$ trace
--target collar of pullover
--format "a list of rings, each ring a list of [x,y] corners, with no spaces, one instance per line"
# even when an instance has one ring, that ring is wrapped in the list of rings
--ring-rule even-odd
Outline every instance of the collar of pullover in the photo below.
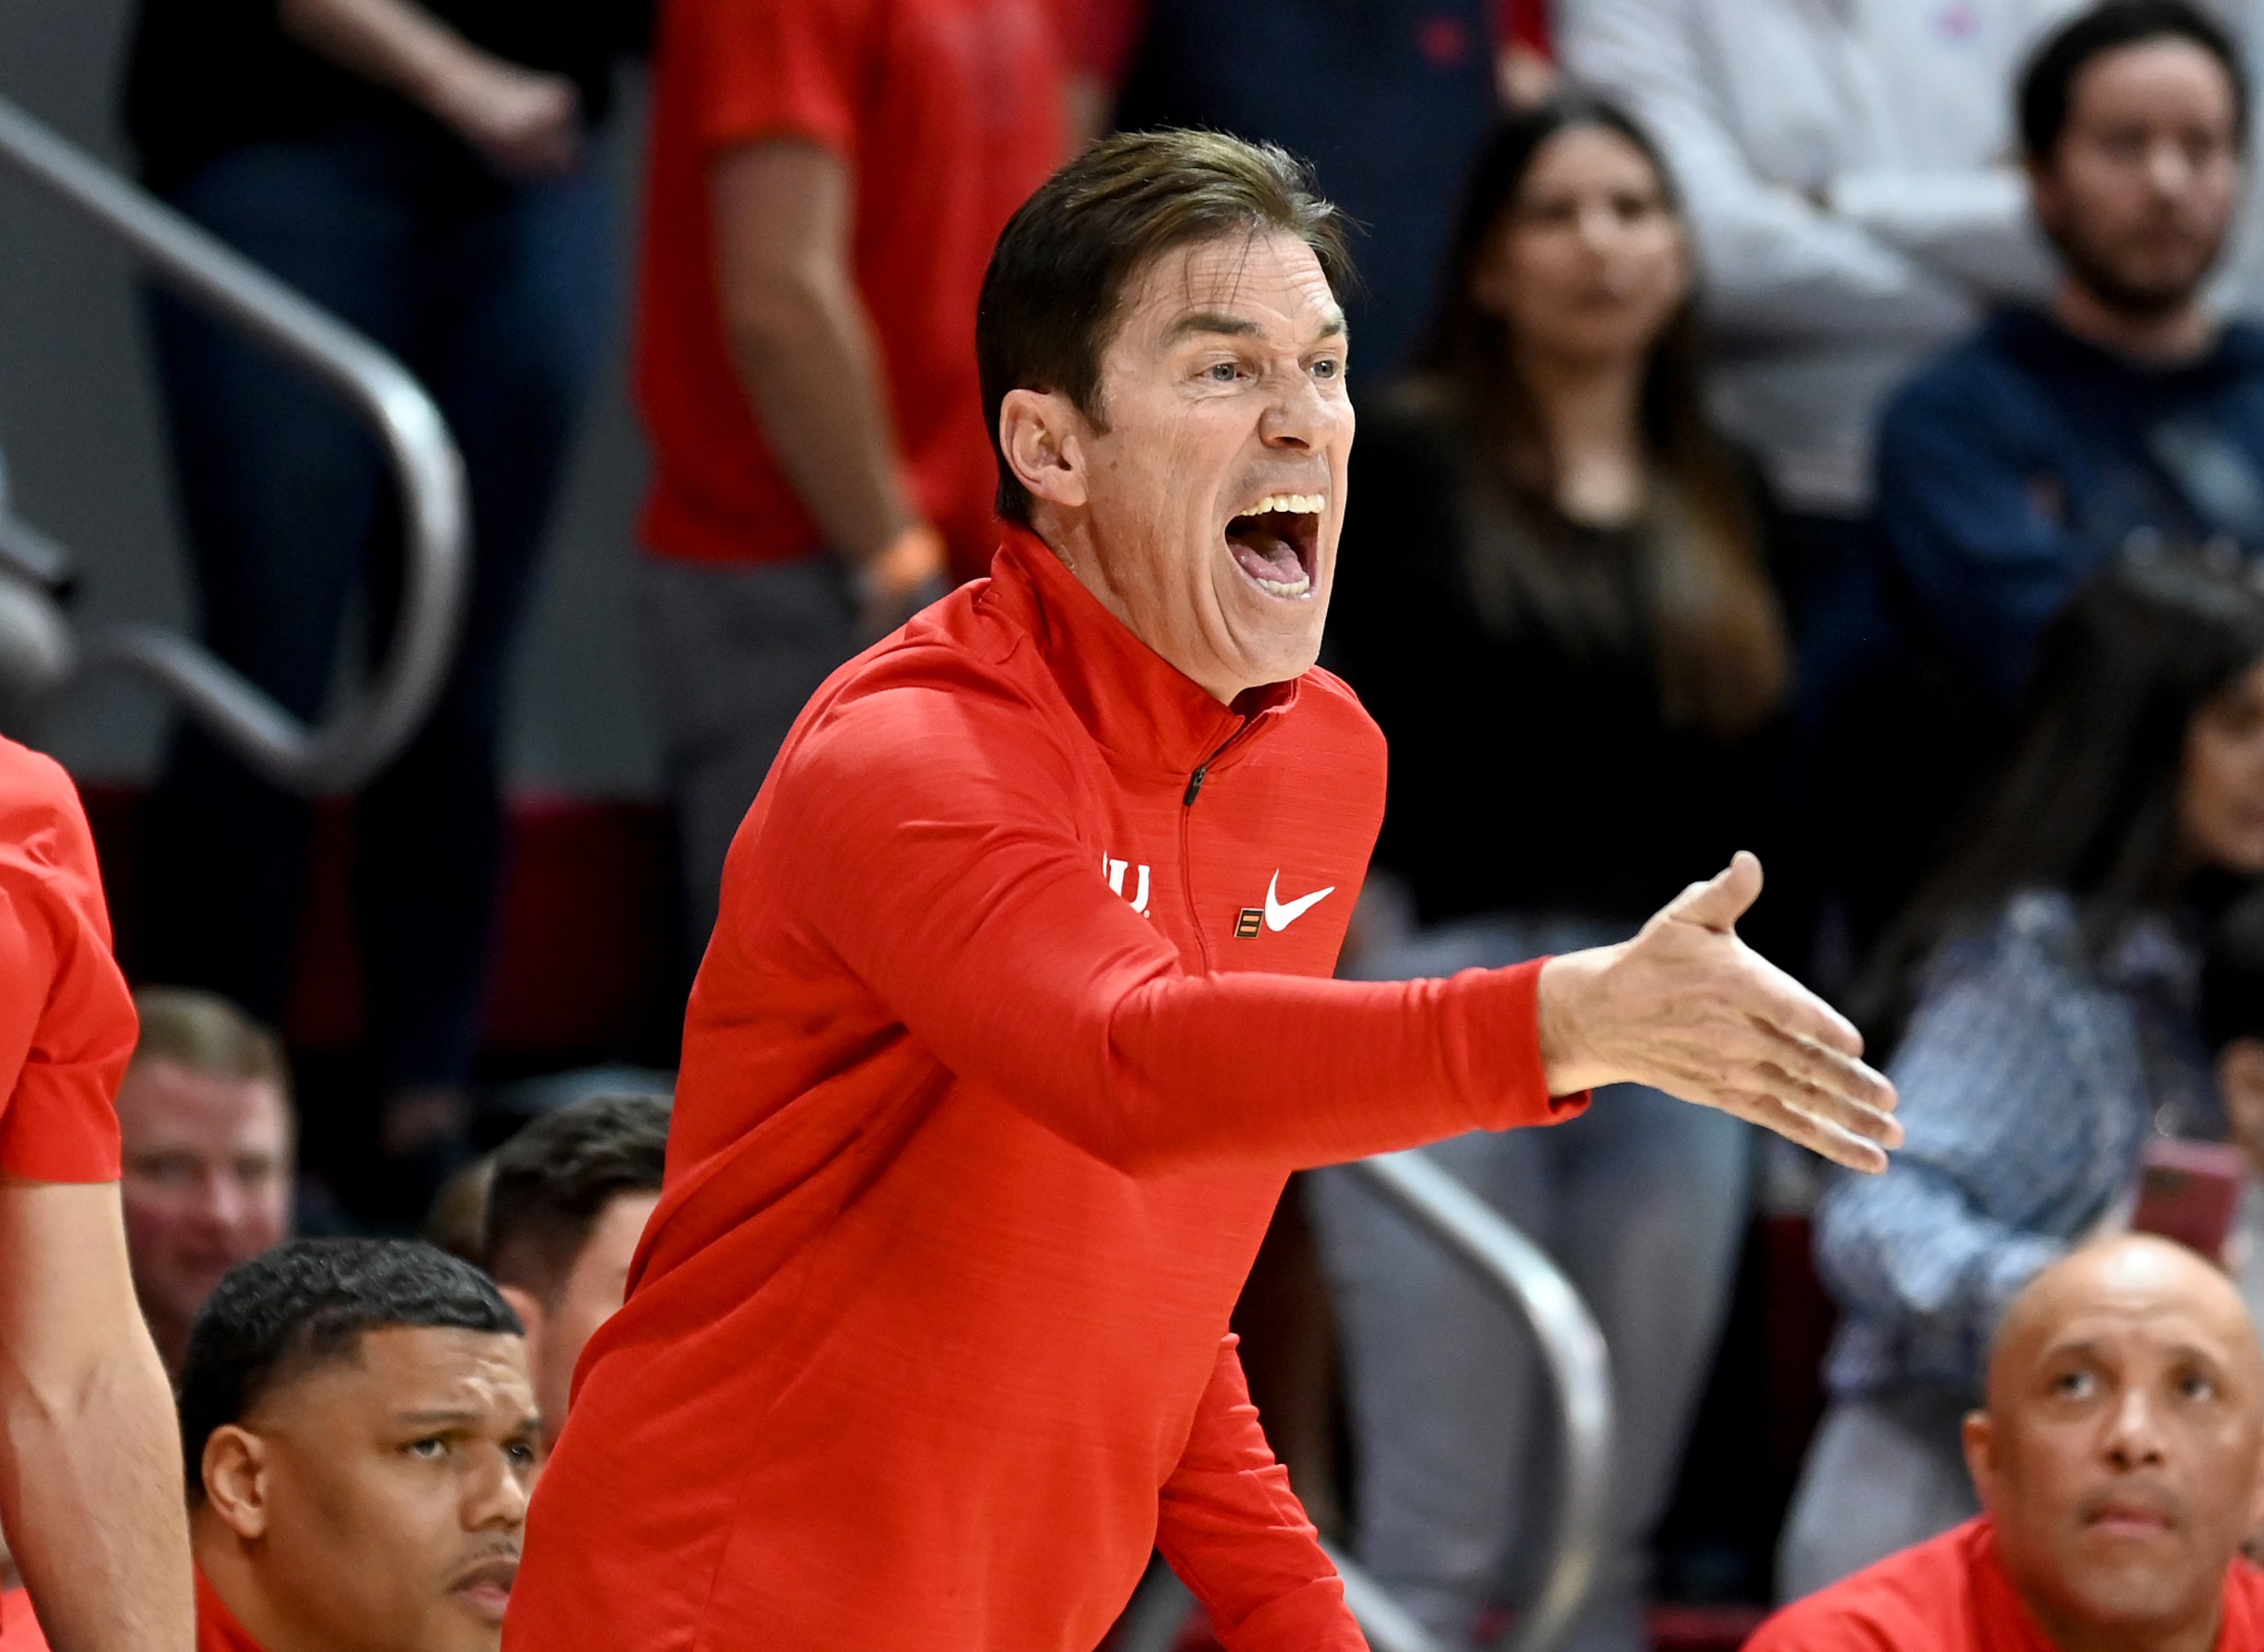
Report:
[[[1125,764],[1184,775],[1237,755],[1295,705],[1301,679],[1251,689],[1229,707],[1171,665],[1113,615],[1033,532],[1008,526],[983,602],[1029,636],[1075,714],[1099,745]]]

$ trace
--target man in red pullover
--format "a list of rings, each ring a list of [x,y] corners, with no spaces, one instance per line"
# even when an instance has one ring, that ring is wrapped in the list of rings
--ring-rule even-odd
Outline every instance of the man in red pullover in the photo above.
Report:
[[[1623,947],[1445,981],[1363,984],[1329,978],[1380,821],[1382,737],[1317,657],[1353,435],[1337,289],[1347,274],[1338,220],[1286,155],[1211,134],[1111,138],[1059,172],[1008,224],[985,284],[977,335],[1009,532],[992,570],[831,678],[800,719],[731,851],[717,928],[692,998],[668,1173],[623,1309],[590,1341],[565,1434],[539,1488],[505,1637],[507,1651],[1090,1652],[1160,1545],[1235,1652],[1359,1648],[1340,1589],[1249,1406],[1227,1317],[1287,1172],[1448,1136],[1565,1116],[1587,1086],[1631,1078],[1732,1109],[1865,1168],[1898,1139],[1887,1085],[1859,1062],[1855,1032],[1729,933],[1760,881],[1751,857],[1687,895]]]

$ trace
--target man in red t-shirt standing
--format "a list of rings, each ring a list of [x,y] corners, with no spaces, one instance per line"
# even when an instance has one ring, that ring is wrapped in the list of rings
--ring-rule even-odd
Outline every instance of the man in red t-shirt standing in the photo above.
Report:
[[[120,1652],[187,1652],[194,1629],[180,1452],[165,1372],[136,1305],[121,1212],[121,1138],[112,1100],[136,1044],[136,1012],[116,964],[91,836],[71,781],[51,760],[0,738],[0,1524],[48,1635],[56,1647]]]
[[[975,301],[996,233],[1063,156],[1065,74],[1055,0],[664,0],[660,24],[637,365],[638,391],[657,467],[642,521],[640,620],[670,786],[679,815],[691,916],[701,943],[714,923],[723,854],[795,715],[832,669],[940,591],[946,578],[979,574],[995,547],[991,452],[981,417],[974,348]]]

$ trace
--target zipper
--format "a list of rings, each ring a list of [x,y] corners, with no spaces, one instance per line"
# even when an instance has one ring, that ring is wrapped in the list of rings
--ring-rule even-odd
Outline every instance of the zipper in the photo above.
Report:
[[[1179,859],[1183,897],[1191,931],[1196,936],[1199,955],[1206,975],[1212,962],[1208,939],[1204,931],[1193,892],[1190,827],[1192,809],[1202,791],[1211,768],[1256,729],[1259,720],[1251,717],[1192,771],[1183,796],[1179,824]]]

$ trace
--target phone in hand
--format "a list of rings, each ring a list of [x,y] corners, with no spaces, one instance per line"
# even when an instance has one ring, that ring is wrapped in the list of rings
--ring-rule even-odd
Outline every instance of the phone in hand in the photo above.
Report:
[[[2222,1266],[2225,1262],[2225,1243],[2231,1233],[2250,1171],[2246,1157],[2237,1147],[2225,1144],[2184,1140],[2150,1136],[2143,1149],[2140,1191],[2130,1224],[2133,1231],[2154,1234],[2183,1245]]]

